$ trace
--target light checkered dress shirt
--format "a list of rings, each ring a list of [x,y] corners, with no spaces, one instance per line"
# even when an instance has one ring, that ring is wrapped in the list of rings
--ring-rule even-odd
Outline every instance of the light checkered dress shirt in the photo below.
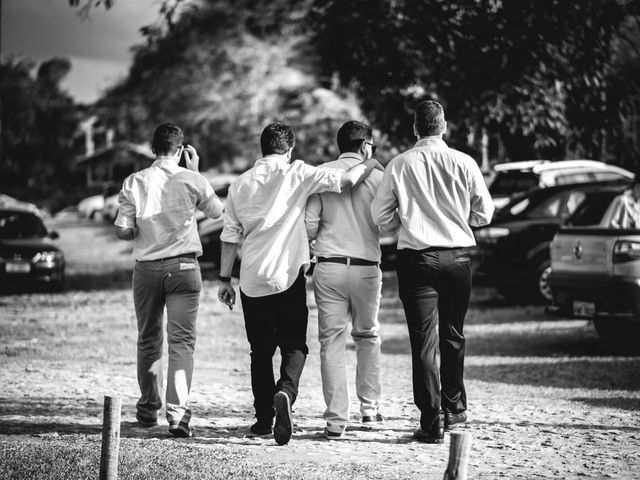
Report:
[[[397,248],[402,249],[420,250],[431,247],[453,248],[475,246],[475,240],[471,227],[484,225],[490,222],[494,209],[493,203],[482,174],[475,160],[462,152],[449,148],[439,135],[420,139],[413,148],[395,157],[386,167],[382,182],[371,206],[372,217],[376,224],[383,225],[392,221],[396,208],[401,222]]]
[[[209,217],[213,219],[222,215],[224,207],[207,180],[199,173],[180,167],[174,159],[169,157],[159,157],[151,166],[127,177],[119,194],[119,211],[114,225],[126,228],[138,227],[132,256],[137,260],[155,260],[189,253],[202,254],[202,247],[198,233],[197,224],[194,214],[197,208]]]

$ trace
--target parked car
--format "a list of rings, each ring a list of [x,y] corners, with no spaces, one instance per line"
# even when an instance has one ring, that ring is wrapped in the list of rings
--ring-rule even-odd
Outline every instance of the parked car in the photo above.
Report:
[[[539,186],[514,196],[502,209],[496,211],[490,224],[474,230],[477,246],[472,252],[473,278],[474,284],[495,286],[508,301],[515,302],[551,303],[552,297],[548,282],[550,267],[549,245],[554,235],[563,223],[580,205],[589,193],[611,185],[629,185],[629,180],[618,182],[600,182],[560,185],[544,188]]]
[[[56,231],[48,231],[39,215],[27,210],[15,208],[0,209],[0,284],[7,286],[13,286],[21,284],[43,284],[54,290],[61,290],[64,284],[65,274],[65,259],[62,250],[51,241],[60,237]]]
[[[574,214],[556,234],[551,245],[551,273],[548,278],[553,297],[553,303],[548,312],[576,317],[592,319],[597,332],[602,340],[614,342],[618,345],[629,341],[637,346],[640,337],[640,230],[620,229],[610,227],[613,216],[611,205],[614,198],[623,191],[619,188],[610,188],[590,193]]]
[[[634,175],[627,170],[610,164],[592,160],[565,160],[552,162],[547,160],[532,160],[528,161],[500,163],[494,166],[494,177],[489,187],[496,209],[504,206],[512,195],[522,192],[534,187],[546,187],[555,185],[581,183],[622,179],[632,179]]]
[[[119,193],[114,194],[105,198],[103,207],[102,212],[103,219],[110,223],[114,222],[117,216],[119,209],[119,205],[118,201]]]
[[[87,218],[92,219],[96,218],[96,215],[101,214],[104,207],[105,200],[104,196],[100,194],[101,195],[93,195],[85,198],[80,201],[77,206],[78,215],[82,218]]]

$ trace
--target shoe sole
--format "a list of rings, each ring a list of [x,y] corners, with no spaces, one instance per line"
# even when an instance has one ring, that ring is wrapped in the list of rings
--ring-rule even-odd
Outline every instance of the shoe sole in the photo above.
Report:
[[[432,444],[442,444],[444,443],[444,439],[422,439],[416,438],[417,441],[421,443]]]
[[[290,441],[292,434],[292,427],[290,403],[288,395],[283,392],[279,392],[274,396],[275,422],[273,430],[274,439],[278,445],[285,445]]]

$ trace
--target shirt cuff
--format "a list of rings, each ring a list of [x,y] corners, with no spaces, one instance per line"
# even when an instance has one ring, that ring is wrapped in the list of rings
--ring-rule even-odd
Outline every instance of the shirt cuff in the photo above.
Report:
[[[224,242],[231,243],[240,244],[242,241],[242,235],[240,234],[233,233],[223,229],[223,230],[220,236],[220,240]]]
[[[130,218],[120,215],[119,214],[114,222],[115,226],[123,228],[133,228],[135,227],[135,223],[134,219]]]

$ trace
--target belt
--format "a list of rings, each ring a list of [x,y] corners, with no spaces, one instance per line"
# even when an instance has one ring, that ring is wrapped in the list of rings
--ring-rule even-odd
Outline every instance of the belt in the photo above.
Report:
[[[191,253],[186,253],[170,257],[166,257],[153,260],[141,260],[141,262],[155,262],[172,260],[176,259],[185,258],[196,259],[196,253],[194,252],[189,252]]]
[[[378,262],[361,259],[357,258],[343,257],[318,257],[317,260],[318,263],[325,262],[337,263],[349,265],[364,266],[377,266]]]

